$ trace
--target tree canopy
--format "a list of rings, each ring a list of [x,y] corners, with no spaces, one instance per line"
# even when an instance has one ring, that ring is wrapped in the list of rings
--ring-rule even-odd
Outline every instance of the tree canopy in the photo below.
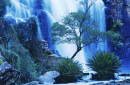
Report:
[[[119,34],[116,33],[112,31],[104,32],[100,32],[100,30],[98,28],[100,27],[97,22],[93,19],[91,17],[87,12],[88,12],[89,7],[86,7],[86,11],[85,12],[81,11],[74,12],[68,13],[68,15],[62,18],[61,22],[55,22],[51,28],[50,28],[52,31],[51,37],[52,35],[52,41],[57,44],[63,43],[76,44],[77,48],[76,52],[74,54],[71,58],[73,59],[79,51],[81,51],[83,47],[90,45],[92,43],[96,43],[103,42],[107,39],[113,39],[119,37]]]

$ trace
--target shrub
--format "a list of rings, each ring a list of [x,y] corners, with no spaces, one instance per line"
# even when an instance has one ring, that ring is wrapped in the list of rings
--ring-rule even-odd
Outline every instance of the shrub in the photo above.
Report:
[[[115,78],[114,73],[116,73],[120,71],[119,68],[123,65],[121,64],[122,60],[119,60],[119,57],[114,55],[114,53],[106,52],[99,52],[101,53],[97,53],[93,55],[91,59],[88,59],[87,63],[88,62],[87,66],[88,65],[93,71],[98,72],[96,74],[92,75],[92,79],[100,80],[104,80],[113,79]]]
[[[36,70],[36,65],[33,60],[32,58],[31,60],[31,58],[28,51],[21,47],[22,48],[18,47],[14,47],[11,51],[9,51],[5,49],[1,47],[3,46],[0,46],[0,51],[1,49],[2,54],[5,58],[8,63],[9,63],[16,69],[20,72],[20,78],[18,82],[17,83],[19,84],[29,82],[37,79],[38,76]]]
[[[118,20],[114,21],[113,19],[113,24],[114,22],[113,27],[114,28],[119,27],[119,28],[124,24],[120,21],[122,20]]]
[[[0,65],[4,63],[3,62],[0,58]]]
[[[62,61],[58,63],[57,67],[57,71],[60,73],[60,77],[59,75],[55,80],[56,80],[56,83],[65,83],[76,82],[78,77],[82,76],[81,75],[82,69],[81,63],[80,65],[79,62],[71,60],[73,59],[66,58],[68,59],[62,59]]]
[[[3,32],[0,31],[0,34],[3,40],[4,47],[3,45],[1,46],[0,47],[1,54],[5,57],[5,60],[9,63],[16,69],[20,72],[20,78],[18,82],[19,85],[21,85],[21,83],[24,83],[29,82],[33,80],[36,80],[38,76],[37,73],[36,68],[36,64],[35,64],[33,59],[31,57],[28,50],[23,47],[21,43],[19,41],[17,35],[17,33],[14,28],[13,25],[6,23],[2,25],[4,26],[2,28],[0,25],[0,30],[3,30],[1,31]]]

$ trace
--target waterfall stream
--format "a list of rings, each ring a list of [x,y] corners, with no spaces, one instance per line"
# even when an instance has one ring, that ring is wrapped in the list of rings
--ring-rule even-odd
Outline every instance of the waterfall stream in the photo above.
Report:
[[[33,7],[34,1],[32,0],[11,0],[11,7],[7,7],[7,15],[6,13],[5,17],[9,17],[17,19],[16,20],[16,22],[21,21],[23,21],[28,18],[32,16],[33,14]]]
[[[99,26],[98,31],[99,29],[101,33],[101,31],[106,31],[106,27],[105,12],[105,5],[103,1],[102,0],[98,0],[95,2],[96,3],[92,5],[90,9],[89,13],[94,20],[96,20],[97,23],[98,21]],[[89,57],[93,55],[92,54],[96,52],[97,51],[101,51],[99,50],[106,51],[107,51],[107,42],[100,42],[102,43],[97,43],[91,44],[91,45],[86,47],[85,49],[86,49],[85,55]],[[91,4],[91,0],[88,0],[88,4]]]
[[[15,19],[17,21],[15,22],[24,21],[27,19],[32,16],[34,16],[38,17],[40,25],[40,29],[42,37],[42,39],[44,35],[45,41],[46,39],[49,43],[50,45],[50,33],[49,29],[53,23],[54,22],[58,21],[64,16],[68,13],[71,12],[75,12],[79,9],[83,9],[82,5],[81,7],[79,2],[82,0],[40,0],[42,1],[36,0],[11,0],[11,8],[7,7],[7,15],[6,13],[5,17],[10,17]],[[97,0],[95,4],[90,8],[90,15],[98,21],[100,26],[100,31],[106,31],[105,22],[105,9],[104,11],[105,6],[102,0]],[[85,49],[78,53],[75,59],[81,61],[79,62],[83,63],[83,68],[87,69],[86,68],[86,59],[89,58],[92,54],[93,53],[100,50],[106,50],[107,48],[107,43],[105,42],[106,43],[101,43],[93,44],[89,46],[88,45]],[[58,51],[61,55],[65,57],[72,56],[72,55],[76,50],[76,46],[74,45],[69,44],[65,43],[65,44],[56,45],[55,48],[55,50],[59,50]],[[92,2],[90,1],[92,0],[88,0],[88,3]],[[39,4],[40,2],[42,4]],[[37,6],[38,3],[39,5]]]

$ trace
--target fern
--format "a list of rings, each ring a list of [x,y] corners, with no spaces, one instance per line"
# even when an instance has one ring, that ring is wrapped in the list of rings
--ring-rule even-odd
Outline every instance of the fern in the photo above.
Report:
[[[97,72],[94,76],[93,74],[93,79],[101,80],[105,80],[113,78],[115,78],[114,75],[114,73],[120,72],[119,68],[122,67],[122,62],[121,64],[122,60],[119,60],[119,57],[114,55],[114,53],[106,52],[99,52],[101,53],[97,53],[93,55],[91,59],[88,59],[87,63],[88,62],[87,66],[88,65],[93,71]]]

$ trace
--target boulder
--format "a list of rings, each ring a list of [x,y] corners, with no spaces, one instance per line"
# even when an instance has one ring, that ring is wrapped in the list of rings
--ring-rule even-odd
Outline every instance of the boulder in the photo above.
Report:
[[[130,74],[121,74],[118,76],[130,76]]]
[[[57,77],[61,74],[59,72],[55,71],[51,71],[47,72],[43,75],[39,77],[38,76],[38,81],[39,79],[40,83],[47,84],[52,84],[56,81],[53,79]]]
[[[48,45],[47,40],[46,42],[43,38],[40,42],[41,42],[42,49],[47,49],[48,47]]]
[[[49,78],[48,76],[41,76],[37,79],[39,80],[41,84],[52,84],[56,81],[52,78]]]
[[[1,65],[0,66],[0,84],[3,85],[14,85],[17,80],[18,80],[19,76],[20,73],[16,70],[9,64],[7,63],[9,62],[5,62]]]
[[[43,49],[44,52],[49,55],[54,54],[54,50],[52,50],[48,48],[47,49]]]

